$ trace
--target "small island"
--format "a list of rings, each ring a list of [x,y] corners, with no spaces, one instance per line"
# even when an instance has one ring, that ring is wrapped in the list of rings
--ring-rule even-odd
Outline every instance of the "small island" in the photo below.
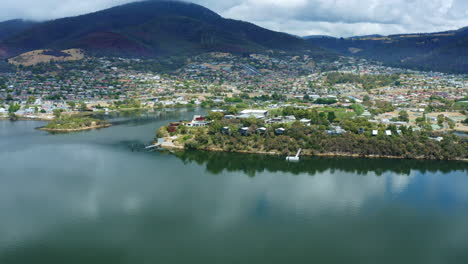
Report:
[[[60,116],[52,121],[44,127],[38,129],[50,132],[71,132],[88,130],[108,127],[112,125],[105,120],[101,120],[88,117],[78,116]]]
[[[199,150],[280,155],[293,155],[302,148],[302,155],[313,156],[336,156],[382,158],[443,160],[468,160],[468,141],[449,132],[445,133],[404,125],[386,125],[369,122],[366,118],[343,119],[337,122],[336,117],[330,113],[318,112],[313,109],[296,109],[288,107],[280,110],[278,116],[272,116],[265,110],[246,110],[236,116],[212,112],[207,116],[195,116],[192,121],[186,121],[174,122],[160,128],[157,133],[158,141],[156,145],[164,149],[179,150]]]

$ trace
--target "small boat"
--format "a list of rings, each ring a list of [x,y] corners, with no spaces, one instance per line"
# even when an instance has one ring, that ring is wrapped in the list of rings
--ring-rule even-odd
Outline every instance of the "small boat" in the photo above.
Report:
[[[293,156],[287,156],[286,159],[288,161],[298,161],[301,159],[299,157]]]

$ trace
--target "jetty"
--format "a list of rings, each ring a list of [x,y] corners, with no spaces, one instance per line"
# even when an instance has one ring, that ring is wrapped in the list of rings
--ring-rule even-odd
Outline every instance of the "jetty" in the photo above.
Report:
[[[302,151],[302,149],[300,148],[295,156],[287,156],[286,159],[288,161],[299,161],[300,159],[300,155]]]

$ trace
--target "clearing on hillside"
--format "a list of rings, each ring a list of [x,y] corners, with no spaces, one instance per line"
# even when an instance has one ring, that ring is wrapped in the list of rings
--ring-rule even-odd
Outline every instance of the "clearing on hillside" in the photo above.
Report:
[[[36,50],[24,53],[8,60],[8,62],[14,65],[18,66],[22,65],[23,66],[32,66],[41,63],[58,62],[73,61],[82,60],[85,56],[84,50],[78,49],[69,49],[67,50],[58,51],[56,50]]]

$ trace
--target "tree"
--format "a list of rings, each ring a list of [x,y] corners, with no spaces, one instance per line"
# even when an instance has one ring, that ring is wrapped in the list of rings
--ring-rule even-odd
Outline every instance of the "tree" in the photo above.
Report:
[[[14,113],[18,111],[19,109],[20,111],[21,106],[18,104],[13,104],[15,103],[11,104],[10,105],[8,111],[10,113]]]
[[[55,109],[53,110],[53,114],[56,118],[60,118],[60,117],[62,113],[62,109]]]
[[[443,126],[443,124],[445,120],[445,116],[443,114],[439,114],[437,117],[437,122],[439,126]]]
[[[330,123],[332,123],[336,118],[335,112],[328,112],[327,118]]]
[[[34,96],[29,96],[27,100],[27,104],[32,104],[36,101],[36,97]]]
[[[398,118],[400,121],[407,122],[409,121],[409,114],[405,111],[403,110],[399,112],[399,118]]]
[[[448,118],[446,118],[447,123],[450,128],[450,129],[454,129],[456,125],[454,121]]]
[[[209,112],[209,113],[207,117],[208,120],[220,120],[224,118],[224,114],[221,112]]]
[[[365,109],[364,106],[363,106],[359,104],[353,104],[349,107],[354,110],[357,115],[362,115],[360,114],[364,113]]]
[[[74,110],[76,106],[76,103],[72,101],[70,101],[66,103],[72,108],[70,109]]]
[[[80,111],[87,111],[87,106],[85,102],[81,102],[80,105]]]

